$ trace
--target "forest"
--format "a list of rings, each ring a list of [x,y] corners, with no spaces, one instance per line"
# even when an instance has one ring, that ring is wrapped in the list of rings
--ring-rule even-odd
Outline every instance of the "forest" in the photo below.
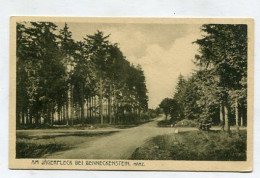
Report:
[[[144,71],[140,65],[131,64],[120,48],[120,44],[112,43],[110,35],[98,30],[90,34],[84,34],[81,41],[76,39],[67,23],[35,22],[19,22],[16,27],[16,53],[16,146],[16,158],[106,159],[161,160],[204,160],[227,161],[247,161],[247,110],[248,42],[247,25],[237,24],[205,24],[201,26],[200,36],[194,38],[193,44],[198,46],[198,52],[193,54],[194,70],[185,76],[176,72],[174,77],[178,78],[177,83],[172,82],[174,90],[171,97],[164,98],[156,109],[149,109],[148,104],[148,93]],[[171,67],[175,67],[174,60]],[[207,129],[202,129],[203,124]]]
[[[22,22],[17,24],[16,30],[17,38],[16,48],[17,53],[16,86],[16,122],[17,128],[35,128],[43,126],[63,125],[67,125],[102,124],[133,123],[150,118],[148,115],[148,100],[146,84],[144,73],[140,65],[135,66],[128,61],[120,49],[118,44],[110,42],[109,36],[100,31],[93,34],[86,34],[83,41],[75,41],[68,25],[65,23],[63,28],[59,29],[55,23],[47,22]]]
[[[222,129],[229,132],[230,130],[230,125],[235,125],[238,130],[240,126],[245,126],[247,123],[247,44],[247,25],[235,24],[206,24],[201,27],[202,38],[195,41],[192,43],[199,45],[198,53],[193,60],[197,67],[197,68],[190,76],[186,77],[180,74],[178,78],[178,83],[173,93],[173,97],[163,99],[160,105],[166,116],[170,116],[170,121],[173,123],[182,120],[201,122],[210,122],[216,125],[220,125]]]

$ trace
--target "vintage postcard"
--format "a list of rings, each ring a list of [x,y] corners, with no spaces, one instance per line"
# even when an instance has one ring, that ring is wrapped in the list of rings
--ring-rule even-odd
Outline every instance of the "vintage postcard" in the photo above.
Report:
[[[254,19],[238,18],[110,18],[42,17],[11,17],[10,64],[10,128],[9,169],[74,169],[97,170],[140,170],[211,171],[227,171],[248,172],[253,170],[253,68],[254,46]]]

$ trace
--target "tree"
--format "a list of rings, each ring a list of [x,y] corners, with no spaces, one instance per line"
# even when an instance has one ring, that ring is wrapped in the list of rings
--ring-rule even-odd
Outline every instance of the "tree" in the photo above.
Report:
[[[71,124],[73,125],[74,112],[73,105],[73,89],[72,80],[71,78],[74,71],[75,61],[75,57],[76,53],[75,52],[77,47],[75,42],[72,38],[72,32],[70,31],[68,26],[67,23],[65,23],[64,28],[60,30],[59,36],[59,42],[61,53],[63,60],[64,67],[66,67],[66,72],[65,76],[66,86],[67,87],[65,101],[66,99],[66,112],[65,116],[66,118],[66,122],[67,126],[69,124],[69,120],[71,120]]]
[[[108,59],[108,55],[109,41],[107,40],[109,36],[104,36],[103,32],[99,31],[98,31],[93,35],[89,35],[85,38],[87,50],[88,50],[88,56],[91,61],[95,66],[96,71],[96,75],[98,79],[99,97],[99,112],[101,124],[103,124],[104,123],[103,118],[103,95],[106,75],[106,64]]]
[[[210,70],[212,75],[219,79],[218,86],[221,90],[220,111],[224,112],[223,116],[225,120],[225,130],[230,131],[230,121],[229,114],[231,107],[235,108],[236,122],[238,128],[238,122],[239,106],[241,102],[242,98],[247,98],[243,90],[246,90],[245,85],[242,85],[242,80],[247,77],[247,25],[210,24],[202,26],[202,31],[207,34],[203,38],[196,41],[195,43],[199,44],[200,48],[199,53],[201,54],[196,56],[196,61],[198,65],[206,70]],[[223,110],[221,109],[222,105],[225,106]],[[244,94],[240,95],[241,91]]]
[[[17,41],[18,49],[17,58],[18,72],[23,78],[23,82],[18,83],[18,89],[24,86],[23,92],[24,96],[22,100],[26,102],[23,111],[26,110],[27,114],[27,123],[38,125],[41,123],[40,118],[45,118],[44,121],[51,125],[53,124],[53,115],[57,108],[56,106],[62,102],[61,100],[65,90],[63,89],[64,79],[63,77],[65,69],[61,61],[60,53],[57,41],[57,37],[54,33],[57,27],[55,24],[46,22],[32,22],[29,24],[17,24],[18,34]],[[22,97],[20,92],[17,92],[18,98]],[[57,91],[61,95],[57,96]],[[23,69],[19,68],[23,66]]]
[[[166,99],[163,99],[159,105],[160,108],[162,108],[164,113],[166,117],[165,118],[166,121],[168,116],[171,112],[172,104],[173,103],[173,99],[169,98],[164,98]]]
[[[247,53],[247,25],[212,24],[202,25],[202,30],[205,34],[202,38],[193,42],[199,45],[199,54],[195,55],[195,63],[198,67],[198,70],[193,73],[190,77],[185,78],[181,75],[179,76],[177,85],[173,97],[174,101],[168,109],[171,108],[171,117],[181,119],[191,119],[212,121],[216,124],[220,123],[223,130],[230,131],[230,125],[233,122],[232,118],[235,118],[235,124],[239,130],[239,124],[243,125],[245,122],[247,103]]]
[[[69,124],[80,123],[84,126],[85,122],[89,122],[85,118],[90,118],[92,123],[95,124],[96,114],[98,113],[101,124],[107,121],[109,124],[116,123],[120,118],[120,122],[134,122],[141,118],[141,113],[148,111],[148,99],[144,73],[141,66],[135,66],[129,63],[117,44],[113,44],[108,40],[109,36],[105,36],[102,32],[98,31],[93,35],[87,35],[84,41],[77,41],[73,40],[71,31],[66,23],[62,29],[58,31],[57,27],[54,23],[40,22],[33,22],[29,23],[17,23],[17,100],[17,125],[22,124],[33,126],[60,124]],[[96,97],[100,101],[96,104]]]

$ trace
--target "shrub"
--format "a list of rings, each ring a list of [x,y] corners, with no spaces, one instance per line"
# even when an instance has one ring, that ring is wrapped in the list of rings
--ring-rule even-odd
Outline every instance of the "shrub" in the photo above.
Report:
[[[150,119],[150,115],[147,113],[142,113],[141,115],[141,119],[144,120],[149,120]]]
[[[135,150],[130,159],[137,160],[196,160],[235,161],[246,161],[246,139],[247,135],[246,131],[241,131],[239,136],[235,131],[230,135],[220,131],[203,132],[201,131],[192,131],[190,132],[185,132],[177,134],[172,134],[159,136],[155,137],[140,147]]]
[[[197,123],[198,124],[196,121],[192,120],[189,120],[186,119],[182,120],[178,122],[177,122],[175,126],[178,127],[197,127]]]
[[[162,120],[158,122],[158,126],[161,127],[168,127],[172,125],[170,124],[173,124],[171,120]]]

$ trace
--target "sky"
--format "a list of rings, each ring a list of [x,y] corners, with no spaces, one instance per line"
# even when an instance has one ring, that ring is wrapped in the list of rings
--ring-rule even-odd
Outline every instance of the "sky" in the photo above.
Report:
[[[112,43],[118,43],[121,50],[126,57],[127,60],[136,65],[140,64],[145,74],[149,100],[149,108],[156,108],[162,100],[167,97],[172,97],[177,83],[178,76],[181,74],[187,77],[191,74],[196,67],[192,61],[198,49],[198,45],[191,43],[201,37],[200,30],[200,24],[150,24],[118,23],[67,23],[72,34],[75,40],[83,40],[83,37],[94,34],[98,30],[103,31],[105,35],[111,34],[109,38]],[[64,23],[57,23],[60,29],[64,26]]]

